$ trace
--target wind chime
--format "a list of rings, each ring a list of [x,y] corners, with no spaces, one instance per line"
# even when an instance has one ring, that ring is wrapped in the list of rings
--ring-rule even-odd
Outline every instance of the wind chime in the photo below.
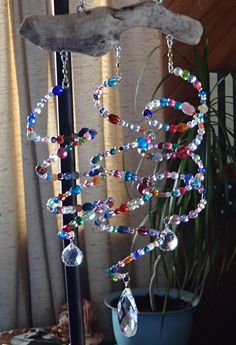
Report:
[[[38,176],[46,181],[67,180],[79,181],[67,191],[49,199],[46,206],[51,213],[64,215],[69,214],[74,217],[59,230],[57,235],[59,239],[71,241],[61,254],[64,265],[72,267],[80,265],[83,259],[82,251],[74,244],[75,234],[79,226],[86,222],[92,222],[97,229],[111,233],[134,234],[152,237],[151,243],[131,253],[126,257],[110,267],[107,271],[108,277],[114,281],[122,280],[125,286],[118,303],[118,315],[121,329],[125,336],[129,337],[137,333],[138,311],[129,285],[130,279],[128,272],[123,272],[125,266],[157,248],[163,251],[170,251],[176,248],[178,240],[174,230],[180,223],[185,223],[196,218],[206,205],[204,183],[205,170],[200,156],[196,153],[203,139],[204,133],[204,118],[208,109],[206,104],[207,96],[198,78],[187,70],[174,66],[172,49],[173,37],[189,44],[198,44],[202,33],[202,28],[200,23],[188,17],[175,14],[163,7],[161,3],[149,1],[118,10],[106,7],[96,8],[86,13],[82,2],[78,13],[64,16],[31,16],[25,19],[19,31],[22,35],[44,49],[60,51],[63,68],[63,85],[54,85],[51,90],[42,97],[27,118],[27,138],[37,144],[44,143],[55,144],[56,148],[45,160],[37,165],[35,169]],[[97,57],[113,49],[115,53],[116,61],[116,73],[101,83],[93,93],[93,100],[100,116],[114,126],[120,126],[136,134],[136,139],[119,147],[113,147],[103,152],[99,152],[90,158],[90,170],[83,172],[74,171],[51,173],[50,166],[60,160],[66,160],[70,152],[89,141],[96,140],[96,129],[82,128],[76,133],[66,136],[60,133],[53,136],[43,136],[36,131],[37,121],[46,103],[53,97],[60,97],[70,86],[67,74],[68,51],[80,52]],[[122,80],[120,60],[121,49],[118,41],[121,33],[131,27],[146,26],[158,29],[167,34],[168,58],[168,70],[172,77],[188,82],[198,94],[199,104],[194,106],[185,100],[181,101],[166,97],[150,101],[144,108],[142,114],[146,124],[145,128],[127,121],[119,115],[107,110],[101,100],[105,88],[118,88]],[[163,225],[160,229],[143,226],[111,225],[110,220],[122,213],[134,211],[156,197],[179,197],[196,190],[199,194],[199,199],[195,207],[184,214],[165,214]],[[103,163],[108,157],[123,153],[129,150],[135,150],[143,157],[156,163],[172,160],[192,159],[196,171],[180,173],[163,169],[150,176],[141,176],[131,171],[105,168]],[[72,196],[77,196],[98,185],[108,176],[136,184],[138,195],[134,199],[117,206],[112,195],[104,200],[94,200],[80,204],[64,205],[64,201]],[[165,133],[183,133],[196,127],[196,135],[192,142],[182,145],[172,141],[158,142],[158,135],[161,131]],[[159,122],[154,115],[162,107],[169,107],[184,114],[184,122],[171,124]],[[178,182],[179,187],[167,191],[161,189],[160,182],[168,179]],[[56,34],[63,29],[63,35]]]

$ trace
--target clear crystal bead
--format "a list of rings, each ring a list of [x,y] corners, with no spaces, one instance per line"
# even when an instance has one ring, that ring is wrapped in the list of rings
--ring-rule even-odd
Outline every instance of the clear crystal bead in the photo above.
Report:
[[[118,313],[118,317],[121,330],[124,334],[127,337],[131,337],[135,335],[137,330],[138,314],[138,312],[136,304],[130,288],[126,287],[122,293],[118,302],[118,307],[117,305]]]
[[[61,258],[63,263],[67,266],[73,267],[78,266],[80,265],[83,259],[83,254],[81,250],[72,242],[68,245],[68,246],[64,248]]]

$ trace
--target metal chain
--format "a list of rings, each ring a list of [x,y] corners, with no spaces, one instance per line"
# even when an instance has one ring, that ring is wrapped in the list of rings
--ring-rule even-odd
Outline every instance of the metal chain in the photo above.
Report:
[[[173,36],[169,34],[169,35],[166,36],[167,45],[168,49],[167,58],[168,56],[168,72],[171,74],[173,74],[174,69],[173,58],[173,53],[172,49],[173,43]]]
[[[78,7],[77,6],[77,11],[78,13],[82,13],[82,12],[86,11],[85,4],[85,0],[79,0],[79,4],[80,3]]]
[[[116,66],[116,75],[120,80],[121,78],[121,65],[120,61],[121,55],[120,56],[121,48],[120,46],[117,46],[113,49],[115,50]]]
[[[67,66],[68,58],[68,51],[64,50],[60,52],[61,59],[62,63],[62,71],[63,77],[62,86],[64,89],[68,89],[70,86],[68,76]]]

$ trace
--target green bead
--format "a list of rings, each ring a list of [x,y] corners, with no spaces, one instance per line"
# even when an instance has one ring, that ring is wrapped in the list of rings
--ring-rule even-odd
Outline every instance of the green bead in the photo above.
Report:
[[[69,144],[65,146],[66,150],[69,151],[73,151],[73,146]]]
[[[79,216],[75,218],[75,222],[79,225],[83,225],[84,221],[83,221],[82,217]]]
[[[180,145],[176,143],[172,145],[172,149],[175,150],[180,146]]]
[[[171,192],[171,195],[174,197],[178,197],[179,195],[179,191],[175,190]]]
[[[79,143],[82,144],[86,143],[87,142],[86,138],[83,137],[79,139]]]
[[[188,79],[190,75],[190,72],[188,70],[184,70],[182,74],[182,78],[185,80],[189,80]]]
[[[143,200],[146,201],[150,200],[151,196],[146,194],[143,196]]]

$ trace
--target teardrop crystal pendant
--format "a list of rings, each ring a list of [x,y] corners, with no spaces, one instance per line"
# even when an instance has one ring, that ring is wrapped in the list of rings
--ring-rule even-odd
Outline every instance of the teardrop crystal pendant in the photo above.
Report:
[[[136,304],[130,288],[126,287],[122,293],[118,302],[118,307],[117,305],[118,313],[118,317],[121,330],[124,334],[127,337],[131,337],[135,335],[137,330],[138,316],[138,312]]]
[[[66,247],[65,247],[62,253],[61,258],[63,263],[67,266],[73,267],[78,266],[80,265],[83,259],[83,254],[81,250],[72,242]]]

